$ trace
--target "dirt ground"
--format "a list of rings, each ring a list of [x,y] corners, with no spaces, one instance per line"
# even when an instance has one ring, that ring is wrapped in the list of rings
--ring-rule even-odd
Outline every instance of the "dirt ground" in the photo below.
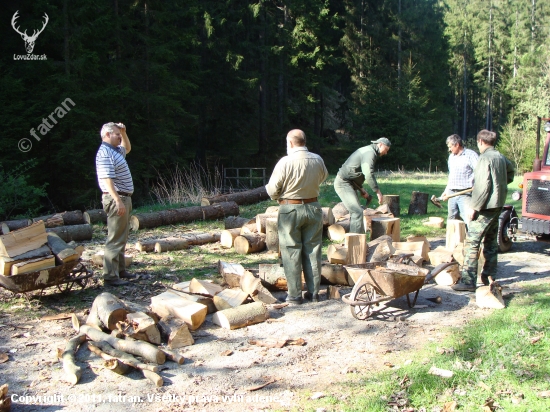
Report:
[[[323,292],[321,302],[270,310],[270,321],[234,331],[224,330],[211,323],[211,317],[194,333],[195,345],[180,350],[186,359],[182,366],[169,361],[161,373],[165,385],[157,389],[137,371],[122,377],[102,368],[101,360],[84,347],[77,354],[78,364],[87,367],[78,385],[71,386],[63,381],[62,365],[57,361],[57,348],[63,347],[68,338],[75,335],[69,320],[39,321],[8,313],[0,314],[0,351],[8,354],[9,360],[0,364],[0,384],[8,382],[13,399],[12,411],[51,411],[66,410],[129,411],[133,410],[156,411],[194,410],[227,411],[289,409],[296,405],[298,397],[318,392],[341,397],[337,383],[356,379],[356,372],[374,372],[392,367],[397,368],[413,359],[414,351],[429,341],[441,341],[449,326],[460,326],[472,318],[486,316],[491,311],[477,308],[474,295],[454,292],[448,287],[427,284],[420,292],[416,308],[409,309],[404,297],[390,301],[379,313],[365,321],[356,320],[342,301],[328,300]],[[550,281],[550,245],[524,239],[515,243],[511,252],[499,256],[499,280],[504,286],[505,300],[513,299],[514,294],[521,293],[523,284]],[[267,349],[250,344],[249,340],[262,340],[269,338],[302,338],[306,343],[302,346],[291,345]],[[440,239],[430,239],[432,248],[445,243]],[[0,288],[0,299],[6,300],[10,293]],[[441,305],[426,299],[442,297]],[[269,382],[264,388],[254,391],[249,389]]]

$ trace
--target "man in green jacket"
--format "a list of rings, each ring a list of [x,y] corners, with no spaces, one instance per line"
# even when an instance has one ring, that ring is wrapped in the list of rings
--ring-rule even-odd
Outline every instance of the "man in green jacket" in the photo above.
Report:
[[[477,136],[477,144],[481,155],[474,171],[474,186],[470,206],[467,210],[467,216],[471,222],[468,227],[465,248],[464,262],[461,282],[452,286],[453,290],[475,292],[477,278],[479,249],[482,241],[485,261],[481,275],[481,280],[485,286],[496,279],[498,244],[498,226],[501,210],[505,203],[507,192],[507,185],[513,181],[515,169],[511,162],[494,148],[496,140],[496,133],[486,130],[481,130]]]
[[[356,192],[358,189],[362,197],[369,201],[371,197],[366,190],[363,189],[363,183],[366,181],[371,188],[377,195],[380,204],[382,202],[383,196],[378,186],[374,173],[374,168],[378,157],[388,154],[391,144],[388,138],[383,137],[373,141],[371,145],[362,147],[355,151],[346,161],[339,170],[334,182],[334,187],[336,192],[350,213],[350,233],[357,233],[364,234],[365,230],[363,219],[363,209],[360,204]]]

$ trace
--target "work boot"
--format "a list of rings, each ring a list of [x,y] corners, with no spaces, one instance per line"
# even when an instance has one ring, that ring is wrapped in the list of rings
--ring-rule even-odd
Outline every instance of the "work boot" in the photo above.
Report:
[[[309,300],[310,300],[313,302],[319,302],[319,293],[313,294],[309,292],[305,292],[304,295],[304,299]]]
[[[459,282],[459,283],[452,285],[451,288],[456,291],[474,292],[476,291],[476,287],[475,285],[467,284]]]
[[[128,272],[124,270],[125,271],[121,271],[119,274],[120,279],[134,279],[138,276],[137,275],[129,273]]]
[[[130,284],[130,282],[117,278],[113,278],[115,279],[110,279],[104,280],[104,285],[111,286],[116,286],[114,287],[122,286]]]
[[[302,297],[295,297],[287,296],[286,301],[290,305],[301,305],[302,303]]]

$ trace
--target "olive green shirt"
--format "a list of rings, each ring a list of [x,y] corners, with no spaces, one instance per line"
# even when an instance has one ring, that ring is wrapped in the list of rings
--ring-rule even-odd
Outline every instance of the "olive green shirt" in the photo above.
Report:
[[[380,156],[378,148],[378,144],[370,144],[372,145],[362,147],[358,149],[353,153],[350,156],[338,171],[338,176],[344,180],[354,182],[358,187],[362,187],[365,180],[372,190],[377,191],[379,188],[374,173],[374,168],[377,160]]]
[[[481,154],[474,171],[474,187],[470,204],[472,209],[479,211],[487,209],[500,208],[505,205],[507,192],[507,185],[513,181],[515,169],[511,162],[492,146],[485,149]]]
[[[309,152],[306,147],[297,147],[289,150],[289,155],[281,158],[275,167],[266,188],[268,194],[273,200],[284,199],[307,199],[314,198],[319,196],[319,186],[329,176],[323,160],[319,155]]]

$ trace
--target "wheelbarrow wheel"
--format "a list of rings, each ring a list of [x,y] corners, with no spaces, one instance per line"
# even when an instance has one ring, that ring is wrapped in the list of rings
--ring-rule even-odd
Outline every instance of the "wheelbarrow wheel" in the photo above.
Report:
[[[372,304],[368,302],[376,301],[377,295],[376,291],[372,285],[368,283],[364,283],[356,286],[359,286],[356,288],[354,287],[350,295],[350,300],[355,301],[360,301],[365,302],[365,305],[354,305],[350,306],[351,313],[356,319],[361,320],[365,320],[371,315],[372,311]]]

